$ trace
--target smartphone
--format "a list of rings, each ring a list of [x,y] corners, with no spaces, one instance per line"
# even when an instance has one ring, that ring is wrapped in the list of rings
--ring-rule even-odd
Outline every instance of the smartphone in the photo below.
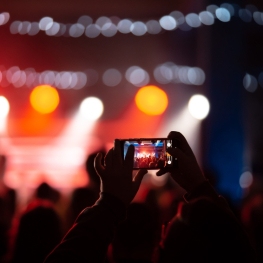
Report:
[[[120,139],[122,148],[123,158],[125,158],[129,145],[134,145],[135,150],[134,153],[134,160],[133,169],[138,169],[145,168],[149,170],[153,170],[160,169],[164,167],[174,167],[177,160],[172,157],[166,150],[173,147],[178,147],[178,141],[166,138],[132,138],[128,139]]]

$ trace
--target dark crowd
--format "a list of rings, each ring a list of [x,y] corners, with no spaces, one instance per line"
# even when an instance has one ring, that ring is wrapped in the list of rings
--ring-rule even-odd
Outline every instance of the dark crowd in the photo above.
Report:
[[[134,160],[134,167],[137,168],[145,168],[147,169],[152,168],[152,169],[160,167],[164,167],[166,162],[164,158],[165,157],[159,156],[161,157],[150,156],[146,156],[144,157],[135,157]]]
[[[149,175],[147,169],[152,161],[156,164],[158,160],[152,158],[146,161],[149,163],[138,170],[133,170],[134,156],[134,146],[129,147],[124,161],[123,159],[119,140],[115,140],[114,147],[107,152],[103,149],[88,156],[85,165],[87,175],[89,179],[88,185],[73,190],[65,203],[60,192],[45,182],[41,183],[35,190],[34,194],[22,212],[17,210],[18,198],[15,190],[8,187],[3,181],[8,157],[2,155],[0,161],[0,263],[70,263],[98,262],[113,263],[140,263],[241,262],[253,263],[258,262],[263,262],[263,184],[259,176],[247,191],[240,205],[235,205],[228,196],[218,192],[216,180],[211,173],[207,173],[200,168],[193,152],[184,136],[178,132],[173,131],[169,133],[168,138],[180,141],[180,148],[168,148],[168,154],[177,159],[177,166],[169,168],[164,165],[157,171],[156,176],[164,176],[168,174],[168,178],[162,186],[151,185],[141,183]]]

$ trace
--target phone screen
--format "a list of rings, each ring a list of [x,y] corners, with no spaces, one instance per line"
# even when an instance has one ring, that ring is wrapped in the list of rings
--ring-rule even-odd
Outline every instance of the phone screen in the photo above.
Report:
[[[165,167],[163,166],[169,167],[173,167],[173,159],[171,155],[166,151],[168,147],[173,147],[172,140],[165,138],[155,138],[143,139],[145,138],[139,139],[125,139],[121,140],[123,144],[123,154],[125,158],[129,145],[134,145],[135,149],[134,154],[134,164],[133,168],[136,169],[146,168],[147,169],[159,169]]]

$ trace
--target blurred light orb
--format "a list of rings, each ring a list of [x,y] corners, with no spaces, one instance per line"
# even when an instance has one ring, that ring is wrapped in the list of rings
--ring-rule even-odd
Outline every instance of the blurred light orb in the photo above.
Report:
[[[253,176],[251,172],[249,171],[244,171],[246,172],[242,173],[239,179],[239,183],[241,188],[246,188],[250,187],[253,182]]]
[[[18,28],[19,34],[24,35],[28,33],[30,31],[31,27],[31,23],[27,21],[23,21],[25,22],[21,22]]]
[[[261,72],[258,77],[258,81],[259,85],[263,88],[263,72]],[[1,81],[1,77],[0,79]]]
[[[13,34],[17,34],[18,33],[18,29],[21,22],[19,21],[15,21],[11,23],[10,28],[10,33]]]
[[[108,25],[106,24],[110,25],[112,23],[110,19],[108,17],[102,16],[98,18],[95,23],[97,25],[101,28],[105,25]]]
[[[163,64],[158,66],[154,69],[154,76],[157,81],[162,84],[166,84],[171,82],[173,79],[173,72],[171,66],[172,65],[167,64]]]
[[[258,84],[257,79],[253,76],[247,73],[244,77],[243,80],[243,85],[246,90],[252,93],[256,91]]]
[[[128,82],[129,82],[135,86],[139,87],[147,85],[149,82],[150,77],[149,76],[148,72],[147,72],[143,69],[137,66],[132,66],[126,70],[125,76]]]
[[[173,19],[175,18],[169,15],[166,16],[163,16],[159,21],[161,27],[166,30],[172,30],[176,28],[177,24],[175,19]]]
[[[218,8],[215,13],[217,18],[222,22],[229,22],[231,18],[231,15],[229,11],[225,8]]]
[[[201,22],[205,25],[213,25],[214,23],[214,17],[212,13],[208,11],[203,11],[199,13],[199,18]]]
[[[33,36],[37,34],[38,34],[40,29],[39,28],[39,23],[37,22],[33,22],[32,21],[31,26],[28,32],[28,35]]]
[[[49,29],[49,27],[50,29],[53,23],[53,18],[49,17],[42,17],[44,18],[40,19],[39,24],[39,29],[44,31]]]
[[[71,25],[69,29],[69,34],[70,36],[75,38],[79,37],[84,34],[85,30],[85,28],[82,24],[78,23]],[[58,26],[58,30],[59,32],[59,28]]]
[[[95,24],[90,24],[92,25],[87,26],[85,31],[85,35],[90,38],[96,38],[101,32],[101,31],[99,26]]]
[[[200,26],[201,26],[201,22],[199,17],[198,15],[194,13],[189,13],[191,14],[186,15],[185,20],[188,25],[194,28],[196,28]]]
[[[251,22],[253,16],[252,15],[251,11],[247,9],[240,9],[238,13],[239,13],[239,16],[241,19],[242,20],[245,22]]]
[[[178,11],[173,11],[170,13],[170,17],[171,15],[176,21],[176,25],[180,25],[184,23],[185,22],[185,18],[182,12]]]
[[[137,36],[141,36],[147,33],[147,28],[146,24],[142,23],[144,22],[138,21],[136,22],[135,22],[131,25],[130,29],[131,33],[132,33]]]
[[[99,119],[102,114],[104,110],[104,108],[103,104],[101,100],[95,97],[88,97],[82,101],[79,109],[81,116],[82,116],[86,119],[92,121]]]
[[[211,13],[216,16],[216,11],[219,7],[216,5],[212,5],[214,4],[207,6],[206,10],[210,12]]]
[[[226,9],[230,12],[231,17],[232,15],[233,17],[235,13],[235,9],[233,5],[228,3],[224,3],[219,6]]]
[[[122,19],[124,20],[120,20],[118,23],[117,28],[119,31],[120,32],[124,34],[130,33],[131,32],[130,30],[132,23],[131,21],[127,19]]]
[[[57,107],[60,101],[58,92],[55,88],[49,85],[41,85],[34,88],[30,95],[30,102],[33,108],[38,112],[42,114],[48,114],[54,111]]]
[[[5,24],[9,21],[10,17],[10,14],[8,12],[4,12],[0,14],[0,25],[4,25]]]
[[[0,96],[0,118],[4,118],[8,115],[10,107],[9,104],[8,100],[3,96]]]
[[[205,96],[197,94],[191,97],[188,104],[188,109],[191,115],[195,118],[199,120],[201,120],[205,118],[208,114],[210,109],[210,105],[208,100]]]
[[[122,76],[120,72],[116,69],[112,69],[114,68],[110,69],[109,69],[104,72],[102,79],[104,84],[108,86],[116,86],[121,82],[122,78]]]
[[[81,24],[86,27],[91,24],[92,24],[93,20],[90,16],[84,15],[82,16],[78,19],[78,23]]]
[[[145,86],[140,89],[137,93],[135,97],[135,102],[138,108],[143,112],[148,115],[161,115],[166,109],[168,105],[168,98],[166,93],[161,89],[156,86],[150,85],[149,86]]]
[[[117,33],[118,29],[117,31],[117,26],[111,22],[109,23],[108,23],[104,25],[103,26],[101,30],[101,34],[105,36],[106,37],[110,37],[114,36]]]
[[[255,11],[253,14],[254,21],[258,24],[261,25],[263,25],[263,13],[258,11]]]
[[[151,34],[156,34],[160,33],[162,29],[158,21],[154,20],[149,20],[151,21],[146,22],[147,32]]]

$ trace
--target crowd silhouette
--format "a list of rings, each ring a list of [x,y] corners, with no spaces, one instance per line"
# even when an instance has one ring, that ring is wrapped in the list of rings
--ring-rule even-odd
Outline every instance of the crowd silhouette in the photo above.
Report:
[[[157,171],[157,177],[169,173],[165,185],[156,187],[148,187],[140,198],[135,199],[143,180],[148,173],[147,168],[133,171],[134,147],[130,145],[124,161],[121,153],[120,142],[116,140],[113,148],[107,152],[102,149],[87,156],[85,167],[89,182],[87,186],[74,189],[71,193],[67,204],[60,204],[61,193],[44,181],[35,190],[34,194],[22,211],[17,212],[17,199],[16,192],[5,185],[3,179],[8,158],[2,154],[0,161],[1,180],[0,211],[0,263],[17,263],[21,262],[48,263],[68,262],[77,263],[87,262],[124,263],[215,262],[263,262],[263,188],[256,183],[257,189],[251,188],[240,206],[234,208],[229,199],[219,194],[216,189],[216,182],[211,174],[203,172],[198,164],[194,154],[184,136],[178,132],[170,132],[167,138],[180,140],[180,147],[167,150],[171,156],[178,159],[177,166],[170,168],[164,167]],[[64,214],[59,213],[58,208],[59,204],[67,206]]]

